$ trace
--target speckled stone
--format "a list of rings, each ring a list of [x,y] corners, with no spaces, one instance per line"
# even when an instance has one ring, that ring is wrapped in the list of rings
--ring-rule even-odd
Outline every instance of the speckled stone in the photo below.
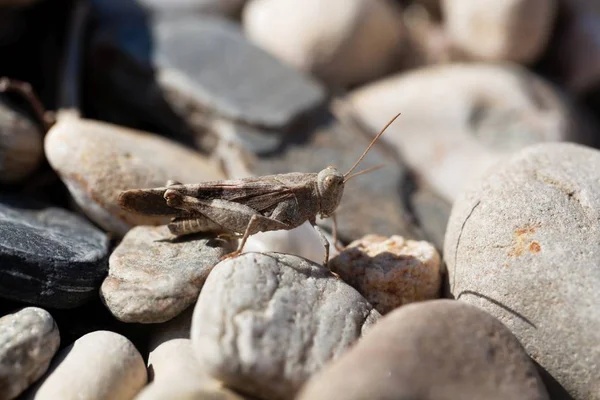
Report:
[[[337,256],[330,261],[330,269],[337,274],[345,281],[359,291],[381,314],[385,314],[396,308],[408,303],[439,298],[442,278],[441,258],[434,246],[428,242],[408,240],[396,235],[389,237],[371,234],[352,242]]]
[[[459,300],[481,307],[503,322],[521,342],[531,357],[545,369],[576,399],[600,400],[600,307],[600,186],[600,151],[572,143],[548,143],[528,147],[497,165],[458,198],[453,207],[446,234],[444,252],[452,295]]]
[[[359,293],[320,265],[299,257],[278,253],[248,253],[223,261],[216,266],[208,277],[198,299],[193,316],[191,337],[197,358],[212,377],[231,387],[259,398],[278,399],[291,398],[304,382],[330,360],[338,357],[375,323],[380,315]]]

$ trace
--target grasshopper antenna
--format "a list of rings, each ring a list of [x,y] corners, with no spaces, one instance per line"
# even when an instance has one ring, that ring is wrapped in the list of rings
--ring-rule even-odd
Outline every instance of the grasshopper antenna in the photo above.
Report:
[[[349,176],[344,178],[344,183],[357,176],[368,173],[381,168],[385,166],[385,164],[380,164],[373,166],[360,171],[354,173]]]
[[[363,159],[371,148],[379,138],[386,130],[401,114],[402,113],[398,113],[397,115],[392,118],[380,132],[376,135],[367,148],[356,162],[349,171],[344,174],[344,181],[346,181],[351,178],[346,178],[359,164]],[[351,176],[355,176],[359,173],[356,174]],[[363,173],[362,170],[360,173]],[[368,171],[368,168],[367,170],[364,171]]]

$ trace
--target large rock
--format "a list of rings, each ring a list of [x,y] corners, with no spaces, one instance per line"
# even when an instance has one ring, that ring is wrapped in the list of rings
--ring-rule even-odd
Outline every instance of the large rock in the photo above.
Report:
[[[435,300],[403,306],[383,318],[350,351],[328,365],[302,388],[299,400],[343,399],[347,400],[422,399],[435,400],[458,399],[496,399],[549,400],[548,396],[535,367],[518,341],[505,326],[496,319],[476,307],[452,300]]]
[[[484,2],[477,0],[442,0],[442,7],[446,28],[451,39],[456,46],[469,55],[475,58],[490,61],[511,61],[523,63],[530,63],[536,60],[545,49],[552,33],[558,9],[559,0],[506,0],[499,2]]]
[[[447,229],[444,252],[449,274],[450,290],[456,298],[483,308],[506,324],[522,343],[531,357],[550,373],[576,399],[600,400],[600,346],[600,290],[600,185],[600,152],[581,145],[562,143],[532,145],[494,167],[484,178],[459,197],[454,205]]]
[[[399,11],[389,0],[330,0],[325,3],[320,0],[305,0],[300,3],[295,0],[253,0],[245,8],[243,14],[243,23],[246,34],[257,45],[273,54],[286,63],[306,73],[312,74],[330,86],[337,87],[361,83],[379,77],[393,69],[404,44],[404,31]]]
[[[79,306],[97,295],[97,291],[106,273],[108,265],[108,239],[106,235],[82,217],[63,209],[51,207],[19,197],[0,196],[0,203],[0,290],[0,297],[45,307],[70,308]]]
[[[303,383],[330,360],[338,357],[360,337],[376,320],[380,315],[360,294],[321,266],[298,257],[277,253],[247,253],[233,259],[223,261],[214,268],[206,281],[195,308],[192,324],[191,338],[200,364],[206,367],[209,374],[227,385],[260,398],[277,399],[292,398]]]
[[[453,202],[462,189],[503,156],[530,144],[553,141],[572,141],[587,143],[591,140],[589,134],[572,105],[547,82],[518,66],[480,64],[476,63],[435,66],[389,77],[351,92],[348,98],[349,107],[374,134],[381,129],[382,124],[398,112],[403,113],[381,138],[399,152],[406,164],[414,170],[416,175],[447,200]]]
[[[129,231],[111,255],[109,261],[109,275],[103,282],[100,293],[103,301],[116,318],[124,322],[155,323],[164,322],[176,316],[196,301],[205,280],[214,265],[218,263],[221,257],[235,249],[235,244],[229,241],[206,236],[192,236],[173,241],[172,236],[166,226],[155,227],[139,226]]]
[[[47,370],[51,360],[58,349],[60,342],[60,337],[58,329],[51,315],[45,310],[38,308],[28,307],[0,318],[0,399],[13,399],[23,392],[28,386],[42,376]]]
[[[163,187],[168,180],[174,180],[186,183],[195,183],[207,180],[225,179],[218,167],[200,154],[167,139],[146,132],[138,131],[98,121],[86,120],[71,114],[61,113],[58,120],[45,137],[45,152],[50,164],[60,176],[79,207],[94,221],[106,230],[122,236],[134,225],[156,225],[168,222],[169,218],[136,214],[121,208],[117,201],[120,192],[129,189],[142,188]]]

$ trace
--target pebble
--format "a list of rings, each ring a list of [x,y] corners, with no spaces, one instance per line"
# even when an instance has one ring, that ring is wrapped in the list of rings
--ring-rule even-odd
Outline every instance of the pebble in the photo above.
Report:
[[[493,61],[507,61],[528,64],[536,60],[546,48],[550,39],[558,10],[558,0],[514,0],[490,3],[490,4],[476,0],[457,1],[449,0],[441,1],[445,27],[454,45],[473,58],[480,60]]]
[[[314,80],[281,63],[271,55],[251,44],[237,25],[221,17],[190,14],[184,17],[157,19],[153,27],[155,39],[155,60],[158,70],[157,78],[163,88],[173,96],[186,103],[188,108],[193,108],[196,114],[204,114],[206,118],[220,117],[242,123],[275,130],[285,128],[301,116],[321,107],[325,101],[326,91]]]
[[[218,263],[221,257],[234,250],[238,246],[231,241],[200,235],[186,236],[173,241],[167,226],[158,227],[146,226],[137,226],[129,231],[111,255],[109,261],[109,274],[101,286],[100,295],[103,301],[114,316],[119,320],[130,323],[157,323],[164,322],[176,316],[196,301],[205,280],[214,265]]]
[[[36,399],[62,399],[67,400],[74,399],[99,400],[103,399],[120,400],[128,400],[133,398],[147,382],[147,374],[143,359],[136,348],[126,337],[110,331],[95,331],[80,338],[72,344],[58,353],[49,370],[46,377],[31,389],[24,398],[28,400]]]
[[[587,143],[590,139],[586,126],[582,124],[572,104],[544,80],[518,66],[495,65],[473,63],[432,66],[392,76],[352,91],[347,98],[348,107],[353,109],[360,120],[375,134],[388,120],[399,112],[403,113],[380,139],[401,154],[403,160],[422,181],[451,203],[466,186],[503,157],[530,144],[555,141],[573,141]]]
[[[379,143],[374,146],[359,165],[358,170],[384,163],[385,167],[366,175],[354,178],[345,184],[343,197],[336,212],[339,240],[346,243],[373,232],[385,235],[397,234],[408,237],[417,237],[417,230],[410,220],[410,214],[402,192],[409,182],[406,168]],[[331,164],[344,173],[352,166],[368,146],[370,142],[364,133],[351,125],[343,123],[337,118],[325,118],[315,126],[296,130],[279,152],[261,158],[251,165],[252,172],[256,175],[263,175],[292,172],[317,172]],[[317,223],[332,232],[332,219],[317,219]],[[379,119],[378,132],[388,122],[389,117]],[[378,194],[373,196],[365,196],[365,193]]]
[[[117,200],[121,191],[138,188],[164,187],[168,180],[175,180],[184,183],[195,183],[208,180],[225,179],[218,167],[197,152],[164,138],[148,133],[97,121],[81,119],[73,114],[59,114],[58,121],[49,131],[45,139],[45,152],[50,165],[59,174],[78,206],[85,212],[87,216],[107,231],[122,237],[131,227],[138,225],[156,225],[168,223],[169,217],[147,216],[124,210],[119,206]]]
[[[287,64],[316,77],[330,87],[344,87],[372,80],[394,69],[403,48],[404,32],[400,11],[391,1],[385,0],[376,1],[366,0],[330,0],[326,4],[319,0],[304,0],[300,6],[296,0],[253,0],[244,9],[242,16],[244,31],[251,41]]]
[[[574,143],[547,143],[531,146],[522,150],[493,168],[479,181],[461,195],[454,204],[448,225],[444,250],[452,295],[461,301],[479,306],[506,324],[521,342],[531,357],[538,363],[576,399],[600,400],[600,346],[600,291],[600,269],[597,262],[600,257],[600,186],[600,151]]]
[[[139,400],[200,399],[242,400],[243,397],[226,388],[219,382],[209,376],[199,363],[194,353],[191,339],[174,339],[165,342],[150,353],[148,361],[148,368],[152,373],[153,381],[140,392],[134,399]]]
[[[500,322],[477,307],[453,300],[442,299],[411,304],[395,310],[381,319],[355,346],[339,358],[330,363],[303,387],[297,400],[344,399],[428,399],[432,400],[453,399],[498,399],[545,400],[549,398],[535,367],[514,335]]]
[[[446,200],[429,188],[421,187],[411,193],[410,200],[410,205],[412,213],[416,220],[418,225],[423,232],[422,236],[432,243],[439,250],[443,249],[443,242],[449,217],[451,210],[451,204]]]
[[[0,183],[13,183],[21,181],[31,175],[38,167],[42,163],[43,156],[42,133],[39,127],[27,116],[19,109],[14,107],[2,96],[0,99]]]
[[[104,233],[83,218],[66,210],[47,206],[22,197],[11,197],[2,195],[0,199],[0,284],[0,297],[43,307],[68,308],[80,306],[95,296],[107,270],[108,252],[108,239]]]
[[[370,234],[350,243],[340,254],[332,259],[330,263],[330,269],[337,274],[347,283],[353,287],[369,301],[378,312],[386,314],[396,308],[409,303],[439,298],[440,294],[442,274],[440,256],[433,245],[425,241],[407,240],[400,236],[394,235],[390,237]]]
[[[190,339],[190,334],[193,314],[195,303],[194,303],[178,315],[166,322],[162,323],[154,324],[148,339],[148,345],[149,353],[153,351],[163,343],[176,339]]]
[[[358,292],[335,277],[320,265],[295,256],[277,253],[247,253],[235,258],[223,261],[216,266],[207,279],[198,299],[193,316],[191,338],[197,358],[212,377],[233,388],[260,398],[275,399],[292,398],[303,383],[329,360],[337,358],[374,324],[380,315]]]
[[[42,376],[47,370],[51,360],[58,349],[60,342],[59,331],[51,315],[42,308],[27,307],[0,318],[0,399],[12,399],[17,397],[32,383]]]

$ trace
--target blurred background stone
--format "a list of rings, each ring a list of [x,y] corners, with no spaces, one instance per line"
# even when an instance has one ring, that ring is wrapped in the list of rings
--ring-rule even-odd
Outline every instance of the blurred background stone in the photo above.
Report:
[[[484,2],[477,0],[441,0],[445,26],[453,44],[462,50],[468,55],[476,60],[495,61],[511,61],[519,63],[528,64],[536,60],[545,48],[551,35],[557,12],[558,0],[507,0],[499,2]]]
[[[341,88],[374,79],[393,70],[403,47],[404,34],[400,12],[390,0],[336,0],[325,2],[318,0],[304,0],[300,6],[296,0],[252,0],[246,7],[243,14],[243,25],[247,36],[257,45],[273,54],[286,63],[306,73],[313,75],[332,88]]]

